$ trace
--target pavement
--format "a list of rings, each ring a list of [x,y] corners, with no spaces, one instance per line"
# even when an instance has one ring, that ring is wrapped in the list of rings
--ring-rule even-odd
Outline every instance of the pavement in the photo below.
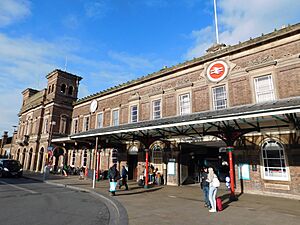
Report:
[[[51,175],[44,181],[42,173],[24,172],[24,177],[47,183],[52,185],[56,185],[88,192],[103,200],[109,209],[110,215],[110,224],[151,225],[155,224],[190,225],[199,224],[208,225],[212,224],[225,225],[278,225],[300,225],[300,200],[240,193],[237,193],[238,201],[229,201],[229,191],[223,186],[220,187],[217,194],[222,199],[224,211],[214,213],[210,213],[204,206],[203,195],[202,191],[198,185],[174,186],[154,186],[147,188],[139,187],[135,181],[128,181],[129,189],[127,192],[124,187],[116,192],[116,196],[110,196],[108,191],[110,183],[106,180],[97,181],[94,190],[92,187],[92,180],[88,178],[80,179],[79,176],[72,176],[64,177],[60,175]]]

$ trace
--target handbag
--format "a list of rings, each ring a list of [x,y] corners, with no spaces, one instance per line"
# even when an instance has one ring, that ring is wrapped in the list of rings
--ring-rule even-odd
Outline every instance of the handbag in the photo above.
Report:
[[[218,176],[214,176],[212,182],[212,186],[217,188],[218,187],[220,186],[220,182],[218,178],[216,177]]]
[[[116,190],[117,182],[112,181],[114,182],[110,182],[110,190],[108,191],[112,192],[115,192]]]

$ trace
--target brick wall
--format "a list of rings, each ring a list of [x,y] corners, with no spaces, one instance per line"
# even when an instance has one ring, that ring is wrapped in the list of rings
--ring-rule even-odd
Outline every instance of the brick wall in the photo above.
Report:
[[[235,106],[242,105],[250,104],[252,101],[251,96],[251,92],[249,82],[249,78],[245,76],[237,78],[233,79],[230,79],[228,83],[228,88],[230,104],[231,107]]]
[[[286,98],[291,97],[300,96],[300,66],[298,63],[297,65],[287,66],[283,68],[278,69],[277,80],[277,86],[278,90],[279,98]]]

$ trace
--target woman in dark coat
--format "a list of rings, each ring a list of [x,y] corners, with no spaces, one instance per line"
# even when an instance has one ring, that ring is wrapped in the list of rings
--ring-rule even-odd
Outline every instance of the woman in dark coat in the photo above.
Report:
[[[115,164],[111,167],[110,168],[108,172],[108,177],[110,181],[110,189],[111,195],[115,196],[115,192],[117,184],[117,181],[119,177],[119,172],[116,167],[117,167],[117,164]]]

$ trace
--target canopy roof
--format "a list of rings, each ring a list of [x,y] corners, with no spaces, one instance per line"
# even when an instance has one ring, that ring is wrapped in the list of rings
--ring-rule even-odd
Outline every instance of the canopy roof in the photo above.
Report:
[[[152,139],[163,140],[186,137],[195,138],[207,135],[211,135],[219,137],[225,141],[229,135],[236,138],[244,134],[251,132],[259,132],[265,130],[272,130],[289,131],[293,129],[300,130],[300,97],[286,99],[269,102],[233,107],[221,110],[214,110],[173,117],[145,121],[95,129],[84,132],[73,134],[66,138],[53,139],[52,142],[86,141],[92,141],[96,137],[105,140],[122,142],[127,141],[137,140],[142,137],[147,137]]]

